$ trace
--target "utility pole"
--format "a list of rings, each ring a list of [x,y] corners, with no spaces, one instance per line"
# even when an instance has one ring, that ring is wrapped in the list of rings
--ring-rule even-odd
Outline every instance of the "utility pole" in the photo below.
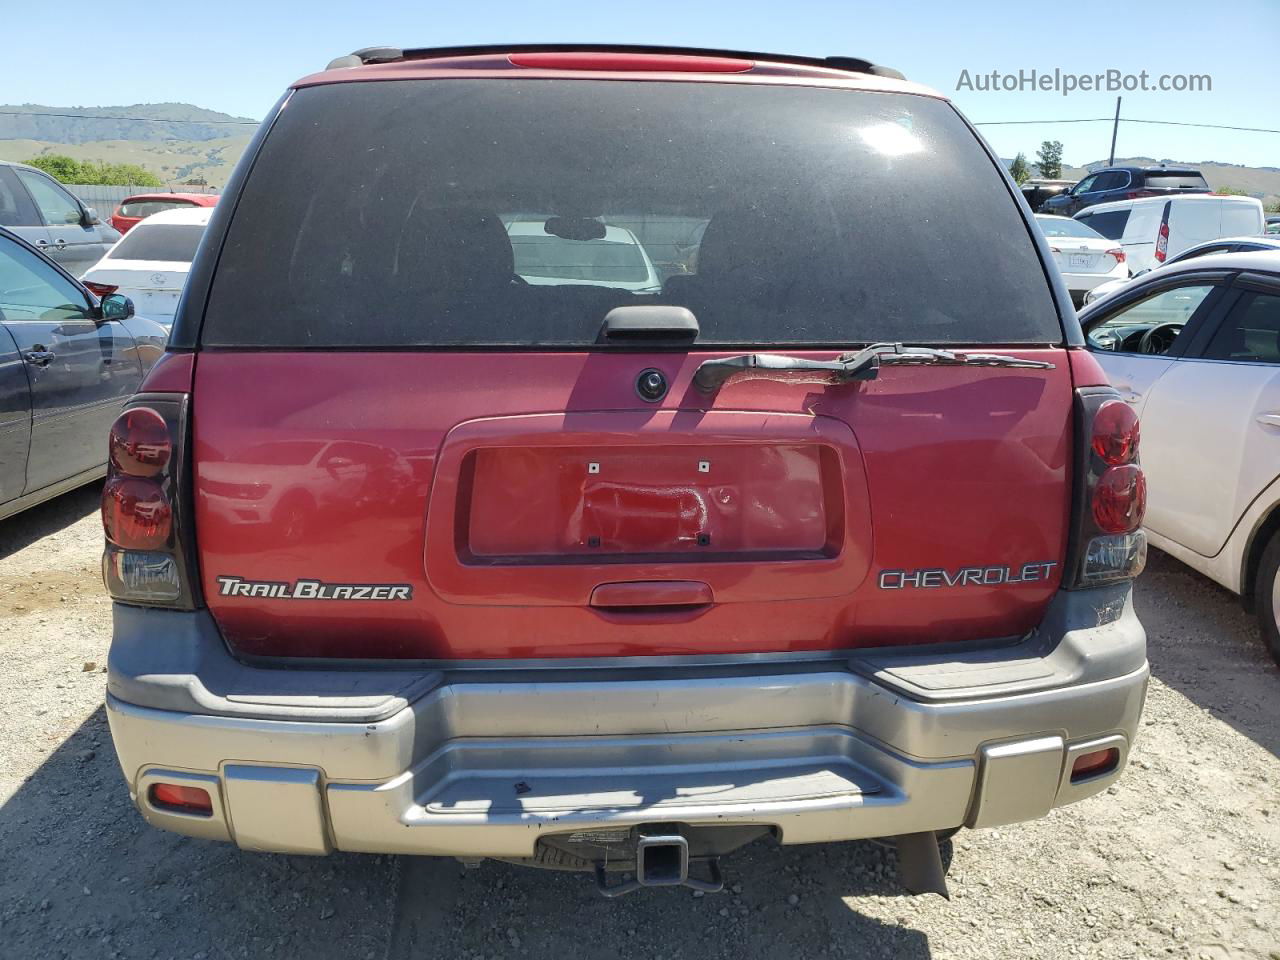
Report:
[[[1115,157],[1115,149],[1118,130],[1118,125],[1120,117],[1121,97],[1117,96],[1115,115],[1113,126],[1113,134],[1111,142],[1110,157],[1109,156],[1108,166],[1113,166]]]

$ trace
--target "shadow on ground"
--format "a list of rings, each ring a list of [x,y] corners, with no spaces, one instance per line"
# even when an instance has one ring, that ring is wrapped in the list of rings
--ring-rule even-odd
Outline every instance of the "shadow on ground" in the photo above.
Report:
[[[0,521],[0,559],[7,557],[45,537],[59,532],[99,509],[103,483],[97,481]]]
[[[1153,676],[1274,754],[1280,757],[1280,670],[1267,652],[1258,631],[1256,619],[1242,610],[1238,597],[1161,551],[1151,550],[1147,569],[1135,588],[1135,605],[1148,634],[1148,650]]]
[[[781,849],[767,842],[726,860],[727,892],[696,898],[688,888],[643,891],[612,902],[600,896],[587,875],[544,871],[491,862],[469,871],[452,860],[346,855],[312,858],[244,853],[229,845],[187,839],[148,828],[131,806],[100,707],[0,807],[0,936],[5,956],[87,958],[228,958],[269,956],[385,960],[432,957],[661,958],[885,957],[921,960],[932,957],[926,935],[906,924],[887,923],[854,910],[844,897],[900,897],[891,853],[868,843]]]

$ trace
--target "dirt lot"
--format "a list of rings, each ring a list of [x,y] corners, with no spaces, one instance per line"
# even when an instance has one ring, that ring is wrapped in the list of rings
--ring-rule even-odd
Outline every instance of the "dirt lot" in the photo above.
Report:
[[[730,890],[700,897],[687,890],[646,891],[615,902],[598,897],[587,878],[490,864],[468,871],[449,861],[345,855],[322,859],[256,855],[153,831],[130,808],[101,708],[110,611],[98,578],[97,487],[90,487],[0,525],[0,958],[228,958],[265,956],[323,958],[523,957],[758,958],[815,957],[973,958],[1162,957],[1280,959],[1280,677],[1232,597],[1164,556],[1155,554],[1137,596],[1150,635],[1153,678],[1142,735],[1130,770],[1112,791],[1028,825],[957,836],[950,875],[953,901],[903,896],[884,852],[868,842],[816,848],[752,847],[726,862]]]

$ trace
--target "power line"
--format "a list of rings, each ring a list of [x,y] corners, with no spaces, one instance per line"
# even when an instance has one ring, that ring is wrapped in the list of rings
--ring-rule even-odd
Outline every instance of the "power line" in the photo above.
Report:
[[[188,120],[168,119],[152,117],[138,117],[87,115],[64,113],[16,111],[0,111],[1,116],[67,118],[85,120],[104,120],[182,124],[258,125],[261,121],[249,120]]]
[[[1201,123],[1137,119],[1121,117],[1120,123],[1129,123],[1166,125],[1249,132],[1280,133],[1280,129],[1260,128]],[[1059,124],[1078,123],[1113,123],[1114,117],[1041,120],[995,121],[975,122],[974,126],[995,125]]]

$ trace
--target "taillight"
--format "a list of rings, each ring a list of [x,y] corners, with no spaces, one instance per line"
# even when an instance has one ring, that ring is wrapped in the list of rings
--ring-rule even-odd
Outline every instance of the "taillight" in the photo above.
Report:
[[[134,399],[113,424],[109,432],[108,473],[102,496],[102,518],[106,541],[103,563],[104,581],[113,599],[126,602],[189,608],[194,604],[181,535],[183,510],[179,472],[185,397],[164,395],[141,396]]]
[[[1129,465],[1108,467],[1096,484],[1093,495],[1092,510],[1095,522],[1099,529],[1107,533],[1128,533],[1139,528],[1145,511],[1146,493],[1145,478],[1139,466]]]
[[[109,479],[105,485],[102,498],[102,513],[105,533],[109,543],[127,549],[150,550],[165,546],[168,542],[172,531],[172,508],[160,484],[152,480],[117,476]]]
[[[1070,585],[1081,588],[1136,577],[1145,566],[1146,540],[1140,528],[1146,506],[1146,482],[1138,460],[1140,428],[1136,413],[1109,388],[1086,388],[1077,392],[1079,455],[1072,540]]]
[[[1124,250],[1119,248],[1114,248],[1104,252],[1114,258],[1117,264],[1125,263],[1127,258]]]
[[[82,281],[85,287],[89,289],[94,295],[100,298],[107,296],[114,293],[119,289],[119,285],[108,284],[91,281]]]
[[[1162,222],[1158,234],[1155,250],[1155,259],[1162,263],[1166,260],[1169,235],[1169,228],[1167,222]]]

